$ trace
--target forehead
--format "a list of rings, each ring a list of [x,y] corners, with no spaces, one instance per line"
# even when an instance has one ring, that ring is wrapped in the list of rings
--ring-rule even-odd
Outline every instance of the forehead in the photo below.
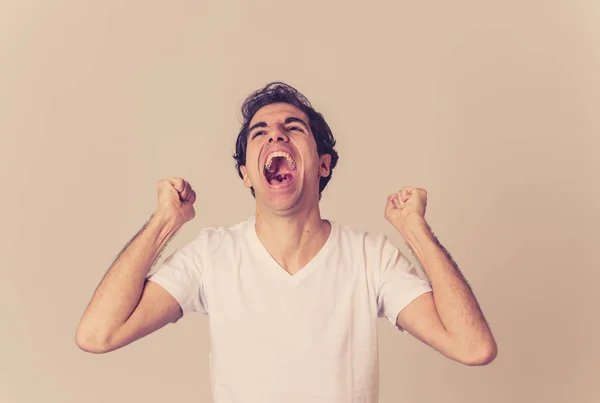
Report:
[[[291,116],[300,118],[308,124],[308,116],[298,108],[288,103],[273,103],[260,108],[254,115],[250,122],[250,126],[262,121],[269,125],[273,122],[282,121]]]

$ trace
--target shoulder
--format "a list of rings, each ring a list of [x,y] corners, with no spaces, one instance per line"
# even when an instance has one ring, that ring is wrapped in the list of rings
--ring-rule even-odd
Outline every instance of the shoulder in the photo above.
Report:
[[[375,285],[379,284],[382,274],[385,270],[398,256],[398,250],[391,242],[385,233],[350,227],[338,224],[339,235],[338,240],[339,252],[350,257],[352,264],[358,264],[370,280],[371,283]]]
[[[226,247],[232,247],[245,237],[248,229],[251,224],[251,219],[229,225],[214,227],[206,227],[201,230],[194,240],[192,240],[193,248],[204,253],[212,253],[221,248]]]
[[[341,242],[356,247],[362,246],[365,249],[370,251],[374,249],[382,250],[385,245],[389,242],[388,238],[385,234],[378,232],[373,232],[362,229],[349,227],[336,222],[336,224]]]

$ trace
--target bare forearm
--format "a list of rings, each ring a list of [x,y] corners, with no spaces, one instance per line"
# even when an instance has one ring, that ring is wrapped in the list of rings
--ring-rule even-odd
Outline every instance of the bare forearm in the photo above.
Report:
[[[407,222],[401,232],[406,242],[429,278],[433,291],[433,296],[438,314],[447,332],[471,352],[484,348],[495,348],[495,342],[474,294],[470,286],[445,248],[440,244],[428,225],[424,220],[415,220]]]
[[[94,343],[102,344],[111,333],[126,321],[134,310],[140,298],[148,272],[163,249],[180,227],[175,222],[159,214],[154,214],[151,218],[123,249],[107,272],[97,288],[80,322],[77,332],[79,338],[92,339]]]

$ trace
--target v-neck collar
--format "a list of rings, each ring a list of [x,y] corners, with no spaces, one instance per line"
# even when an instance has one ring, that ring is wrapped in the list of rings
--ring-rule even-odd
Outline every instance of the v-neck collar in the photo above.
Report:
[[[253,216],[248,219],[248,225],[247,230],[252,248],[257,253],[257,257],[268,264],[268,269],[272,270],[274,274],[288,281],[293,282],[297,281],[309,275],[319,264],[329,252],[332,247],[334,240],[337,235],[337,226],[335,221],[326,219],[330,224],[330,233],[327,239],[321,248],[313,258],[293,275],[286,271],[269,253],[258,237],[256,230],[256,218]]]

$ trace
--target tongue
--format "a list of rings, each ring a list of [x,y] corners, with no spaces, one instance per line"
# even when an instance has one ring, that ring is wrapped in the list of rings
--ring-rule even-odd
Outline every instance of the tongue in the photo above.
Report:
[[[272,184],[276,184],[288,181],[292,179],[292,175],[287,173],[283,174],[280,174],[274,175],[270,182]],[[281,181],[279,180],[280,178],[281,180]]]
[[[272,184],[280,183],[278,179],[280,177],[284,179],[290,180],[292,177],[294,169],[289,165],[285,157],[276,157],[272,160],[269,171],[266,174],[267,180]]]

